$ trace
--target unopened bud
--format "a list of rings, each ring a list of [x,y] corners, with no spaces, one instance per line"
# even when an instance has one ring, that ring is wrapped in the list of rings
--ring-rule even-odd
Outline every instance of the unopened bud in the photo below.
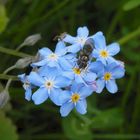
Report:
[[[32,35],[26,38],[22,44],[20,45],[22,46],[29,45],[27,46],[32,46],[38,42],[41,38],[41,35],[39,34],[35,34],[33,35]]]
[[[0,94],[0,108],[3,108],[9,100],[10,96],[9,98],[9,94],[8,90],[3,90]]]
[[[26,58],[22,58],[17,61],[14,66],[16,67],[14,68],[22,69],[28,66],[32,61],[33,57],[24,57]]]

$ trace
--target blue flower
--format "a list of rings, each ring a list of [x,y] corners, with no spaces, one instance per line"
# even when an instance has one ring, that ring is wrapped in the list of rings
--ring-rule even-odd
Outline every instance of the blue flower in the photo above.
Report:
[[[25,91],[25,99],[29,101],[31,100],[32,92],[32,87],[28,79],[28,78],[29,77],[24,74],[20,74],[22,75],[18,75],[18,77],[22,82],[23,84],[24,82],[23,87]]]
[[[101,61],[105,66],[107,63],[111,63],[115,61],[115,60],[112,56],[116,55],[120,50],[119,44],[117,43],[113,43],[107,46],[106,45],[105,37],[104,36],[102,32],[97,32],[96,34],[92,36],[92,37],[94,41],[95,49],[93,51],[92,56],[98,60],[96,61]]]
[[[104,87],[106,87],[109,92],[112,93],[116,93],[118,90],[117,83],[116,85],[115,79],[118,79],[123,77],[125,73],[125,69],[120,65],[119,65],[114,62],[114,63],[109,64],[104,67],[104,69],[100,70],[98,73],[99,80],[98,78],[97,83],[97,88],[96,92],[99,93],[101,93]]]
[[[64,42],[60,41],[59,41],[56,46],[55,52],[53,52],[48,48],[43,48],[39,50],[40,58],[41,60],[38,62],[32,63],[33,68],[35,66],[42,66],[47,65],[51,67],[60,67],[60,63],[62,65],[69,65],[68,61],[64,58],[64,56],[66,53],[66,48]]]
[[[97,79],[97,77],[96,73],[92,72],[89,68],[91,67],[87,67],[86,69],[81,69],[77,66],[76,62],[74,63],[72,64],[74,65],[71,65],[65,69],[62,73],[62,75],[68,78],[77,83],[85,83],[83,84],[88,85],[88,83],[89,83],[93,82],[94,84],[96,77]]]
[[[89,31],[87,27],[85,26],[83,27],[79,27],[77,30],[77,35],[78,36],[74,37],[68,34],[66,34],[66,37],[62,40],[67,43],[71,44],[73,45],[68,46],[67,49],[68,52],[76,53],[77,52],[81,49],[82,49],[85,44],[85,43],[89,37],[88,38],[89,32]]]
[[[92,94],[92,89],[89,87],[82,85],[84,84],[79,84],[73,83],[70,89],[71,90],[63,91],[63,92],[59,98],[61,103],[62,103],[62,105],[60,109],[61,116],[65,117],[66,116],[70,113],[73,108],[77,108],[76,109],[80,114],[84,114],[88,111],[86,111],[87,105],[86,100],[85,98]]]
[[[62,91],[61,87],[66,87],[70,85],[71,83],[71,81],[67,78],[64,77],[60,75],[59,71],[55,68],[46,67],[44,71],[42,71],[41,77],[38,73],[34,72],[31,72],[29,76],[28,77],[29,80],[31,84],[35,85],[36,86],[40,88],[32,95],[32,99],[36,105],[43,103],[44,101],[48,99],[48,96],[56,105],[60,105],[59,100],[58,102],[58,98]]]

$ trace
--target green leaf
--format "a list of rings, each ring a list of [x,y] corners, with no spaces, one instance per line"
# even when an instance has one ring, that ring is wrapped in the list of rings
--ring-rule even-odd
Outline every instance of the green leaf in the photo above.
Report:
[[[123,7],[123,10],[128,11],[137,7],[140,5],[140,0],[130,0],[126,3],[125,4]]]
[[[84,139],[88,140],[92,140],[92,134],[91,132],[85,123],[85,121],[84,123],[81,119],[74,115],[69,115],[69,116],[63,119],[62,123],[63,129],[65,133],[65,134],[69,139],[74,140],[80,140],[78,139],[82,140],[86,140]]]
[[[17,135],[15,126],[13,125],[10,119],[6,117],[4,113],[1,111],[0,112],[0,140],[18,140],[18,135]]]
[[[94,129],[99,129],[99,130],[103,129],[103,130],[115,128],[115,129],[120,127],[122,125],[123,121],[123,117],[121,112],[119,108],[112,108],[114,109],[110,109],[103,111],[97,115],[92,120],[91,127]]]
[[[8,21],[8,19],[6,15],[6,10],[4,5],[0,4],[0,33],[3,32],[7,25]]]

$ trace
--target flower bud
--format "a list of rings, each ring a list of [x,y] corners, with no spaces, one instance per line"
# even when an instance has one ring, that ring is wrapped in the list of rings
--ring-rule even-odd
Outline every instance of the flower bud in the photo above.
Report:
[[[27,46],[32,46],[36,43],[41,39],[41,35],[39,34],[35,34],[33,35],[32,35],[26,38],[22,44],[20,45],[22,46],[29,45]]]
[[[10,97],[9,94],[8,90],[3,90],[0,94],[0,108],[3,108],[9,100]]]
[[[22,69],[28,66],[32,61],[33,57],[24,57],[26,58],[22,58],[17,61],[14,66],[16,67],[14,68]]]

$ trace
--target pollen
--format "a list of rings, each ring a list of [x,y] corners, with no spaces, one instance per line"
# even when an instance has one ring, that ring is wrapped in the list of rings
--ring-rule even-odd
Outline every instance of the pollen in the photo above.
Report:
[[[76,93],[74,93],[71,97],[72,102],[75,103],[80,99],[80,95]]]
[[[108,52],[106,50],[102,50],[100,53],[100,56],[104,58],[108,57]]]
[[[111,79],[111,73],[108,72],[104,74],[104,80],[107,81]]]
[[[73,68],[73,72],[78,75],[80,75],[81,74],[81,70],[78,68]]]

